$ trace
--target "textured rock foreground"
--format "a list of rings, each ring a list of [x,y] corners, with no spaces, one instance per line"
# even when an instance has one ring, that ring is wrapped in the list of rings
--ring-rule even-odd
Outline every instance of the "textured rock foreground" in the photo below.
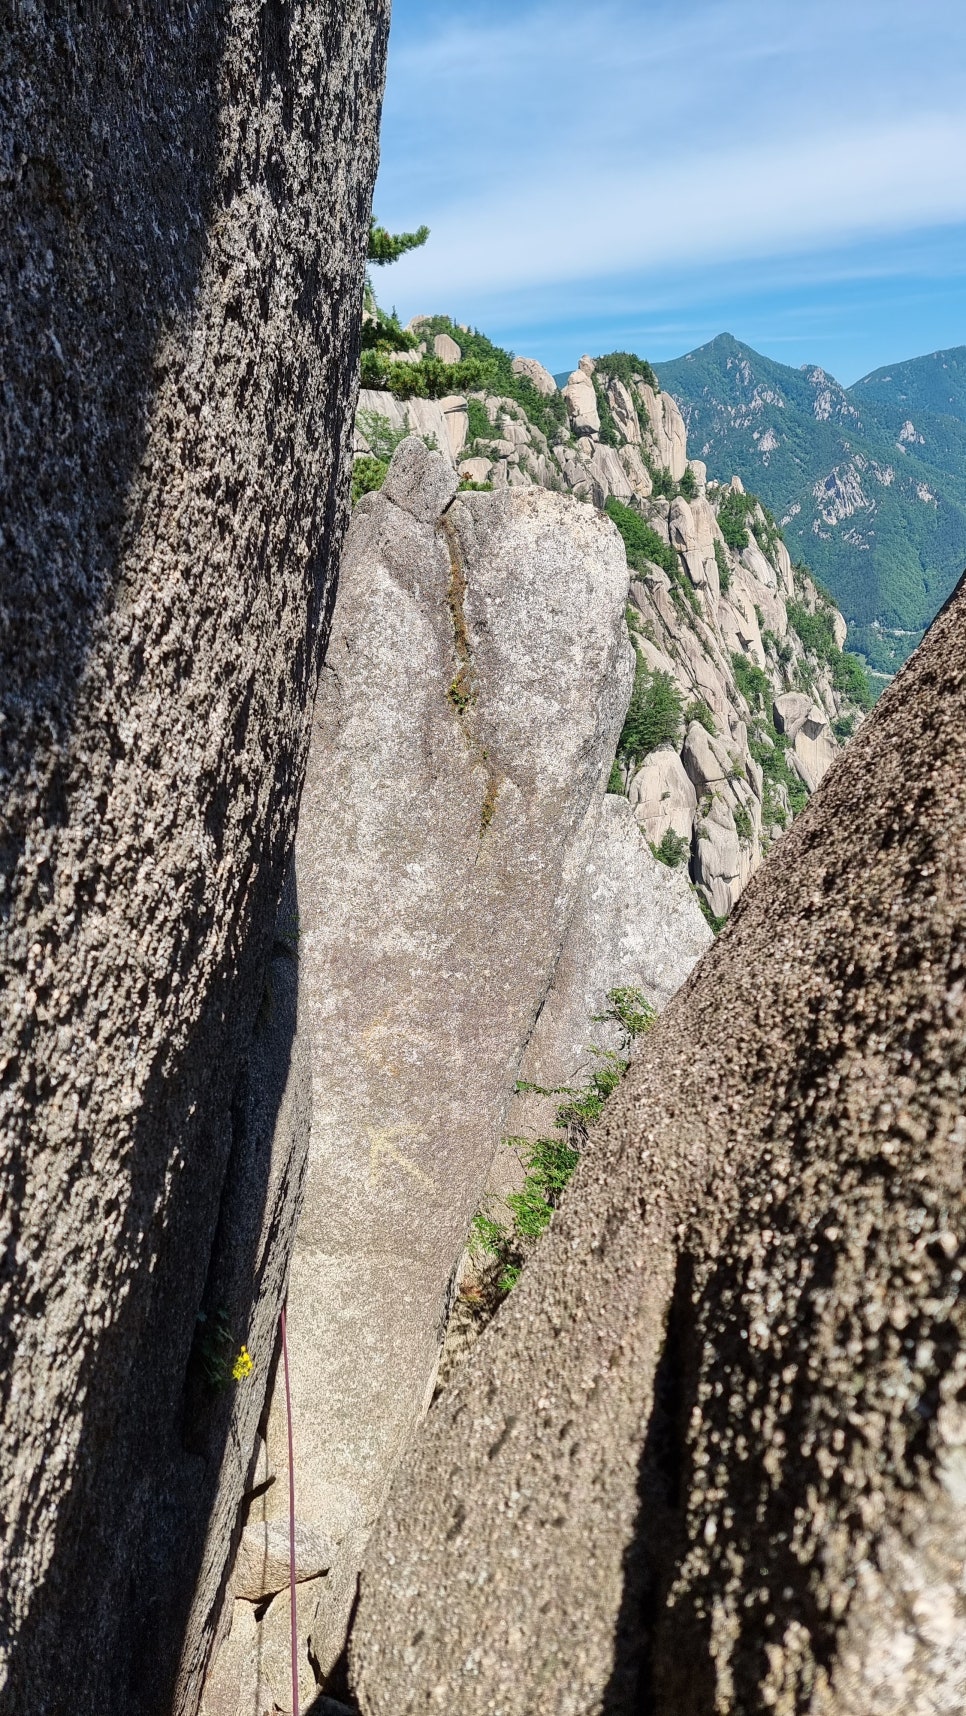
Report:
[[[455,494],[457,478],[446,460],[411,438],[398,448],[383,490],[359,503],[346,539],[329,647],[320,686],[296,848],[299,907],[299,1042],[310,1059],[313,1094],[309,1172],[288,1297],[299,1516],[306,1540],[299,1593],[305,1696],[342,1651],[363,1549],[394,1469],[432,1392],[457,1263],[501,1135],[520,1058],[549,985],[599,822],[605,785],[631,689],[632,663],[624,619],[629,572],[615,527],[588,508],[542,491]],[[249,1601],[286,1585],[268,1570],[263,1592],[239,1590],[231,1637],[205,1700],[213,1716],[255,1706],[290,1708],[287,1590],[255,1625]],[[287,1510],[284,1404],[278,1389],[268,1426],[268,1458],[277,1479],[251,1508],[245,1534],[264,1537]],[[630,818],[630,833],[649,867],[657,868]]]
[[[962,1296],[966,1040],[966,798],[960,738],[966,718],[966,596],[963,586],[739,906],[731,925],[647,1040],[546,1242],[451,1390],[441,1398],[396,1484],[367,1556],[353,1646],[354,1683],[366,1716],[433,1710],[496,1716],[651,1710],[655,1716],[737,1716],[764,1709],[821,1716],[953,1716],[966,1706],[966,1622],[962,1574],[966,1537],[966,1304]]]
[[[277,971],[273,1014],[264,1004],[275,917],[305,759],[327,589],[342,536],[358,330],[388,8],[378,0],[172,5],[143,0],[135,7],[20,6],[0,49],[5,191],[3,240],[4,537],[0,587],[0,1173],[0,1709],[37,1716],[192,1709],[267,1376],[307,1134],[297,1092],[283,1096],[294,999]],[[256,1363],[249,1385],[221,1389],[244,1339]],[[247,1081],[246,1062],[258,1013],[264,1020]]]

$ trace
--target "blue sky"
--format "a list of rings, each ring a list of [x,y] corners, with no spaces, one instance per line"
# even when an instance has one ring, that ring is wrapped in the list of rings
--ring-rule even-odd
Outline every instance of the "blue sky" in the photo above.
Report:
[[[846,384],[881,364],[966,341],[966,7],[958,0],[519,0],[394,0],[376,215],[395,230],[430,224],[430,244],[376,277],[379,298],[402,313],[446,312],[560,371],[586,352],[629,348],[655,360],[678,355],[725,330],[786,363],[819,362]]]

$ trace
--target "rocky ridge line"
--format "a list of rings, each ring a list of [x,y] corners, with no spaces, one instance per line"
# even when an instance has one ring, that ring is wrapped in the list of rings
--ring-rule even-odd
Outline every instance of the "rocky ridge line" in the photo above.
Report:
[[[652,371],[584,356],[563,390],[536,360],[517,356],[512,368],[545,402],[561,398],[567,411],[548,436],[518,399],[486,392],[402,400],[385,391],[363,389],[356,427],[356,459],[371,459],[379,434],[419,433],[438,446],[467,486],[558,489],[611,514],[623,534],[634,573],[627,618],[639,660],[639,700],[645,711],[664,695],[665,719],[649,736],[646,752],[621,744],[622,775],[612,784],[627,794],[642,829],[666,862],[685,863],[712,920],[725,918],[763,858],[816,788],[847,738],[859,726],[867,699],[861,673],[843,653],[847,628],[839,611],[803,568],[794,567],[772,518],[735,477],[729,486],[708,483],[704,464],[688,458],[685,424],[673,398],[656,388]],[[404,357],[417,363],[424,354],[455,364],[462,350],[449,333],[437,333]]]

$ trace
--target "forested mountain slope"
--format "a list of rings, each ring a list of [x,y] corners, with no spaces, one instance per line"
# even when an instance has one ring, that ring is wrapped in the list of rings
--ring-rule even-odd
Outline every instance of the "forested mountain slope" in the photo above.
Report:
[[[907,656],[955,583],[966,561],[966,347],[878,370],[846,390],[819,367],[786,367],[725,334],[688,355],[657,367],[662,384],[680,404],[693,452],[708,463],[710,475],[724,479],[736,471],[776,512],[793,555],[806,561],[835,594],[849,623],[851,641],[877,669],[891,672]]]

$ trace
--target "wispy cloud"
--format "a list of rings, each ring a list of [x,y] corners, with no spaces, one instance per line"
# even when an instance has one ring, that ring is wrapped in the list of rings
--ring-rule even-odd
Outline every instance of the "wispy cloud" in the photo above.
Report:
[[[378,203],[380,217],[396,224],[430,223],[432,243],[393,270],[392,295],[412,308],[542,288],[576,299],[587,285],[635,277],[642,292],[673,272],[831,249],[869,235],[910,233],[966,220],[966,8],[948,0],[724,0],[559,0],[553,5],[492,0],[485,13],[454,0],[396,0]]]

